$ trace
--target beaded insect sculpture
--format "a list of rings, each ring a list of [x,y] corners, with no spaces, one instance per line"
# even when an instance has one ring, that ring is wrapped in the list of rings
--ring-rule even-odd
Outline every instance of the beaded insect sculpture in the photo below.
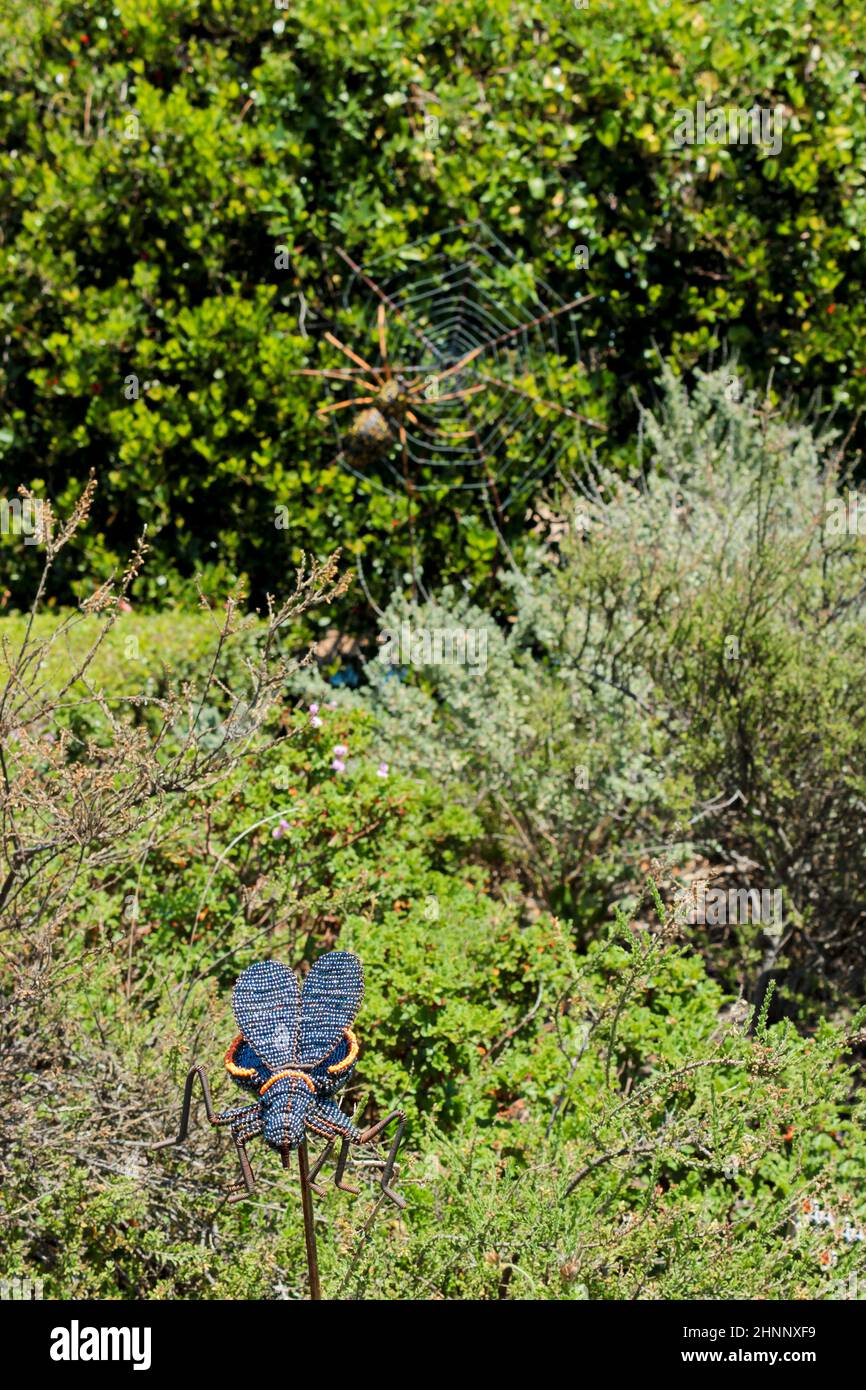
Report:
[[[242,1181],[230,1190],[229,1201],[239,1201],[254,1192],[254,1178],[245,1145],[257,1135],[280,1154],[286,1168],[292,1151],[298,1151],[307,1221],[308,1187],[321,1192],[314,1182],[338,1139],[343,1140],[333,1179],[340,1190],[357,1192],[342,1180],[351,1145],[365,1146],[377,1141],[390,1123],[399,1121],[379,1180],[383,1193],[400,1208],[406,1203],[390,1184],[405,1123],[404,1111],[396,1110],[363,1132],[345,1115],[333,1096],[353,1075],[360,1047],[352,1026],[364,993],[363,969],[356,955],[334,950],[317,959],[301,987],[292,969],[271,959],[251,965],[238,979],[233,990],[233,1009],[240,1031],[225,1056],[225,1067],[238,1085],[258,1095],[255,1103],[214,1113],[206,1072],[196,1063],[187,1075],[179,1134],[155,1147],[179,1144],[186,1138],[194,1081],[199,1077],[209,1122],[229,1126],[239,1159]],[[327,1141],[311,1172],[308,1168],[305,1141],[308,1132]]]

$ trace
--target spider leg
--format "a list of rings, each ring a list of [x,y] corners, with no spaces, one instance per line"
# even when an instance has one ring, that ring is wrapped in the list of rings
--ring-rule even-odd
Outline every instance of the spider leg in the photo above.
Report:
[[[577,298],[554,309],[548,310],[528,322],[522,323],[487,342],[470,354],[470,358],[476,356],[480,352],[499,345],[512,338],[596,298],[596,294],[593,293]],[[463,362],[470,359],[464,357]]]
[[[324,336],[326,341],[337,348],[341,351],[360,367],[371,374],[373,378],[379,385],[383,384],[381,374],[376,371],[370,364],[352,350],[345,345],[330,332],[326,332]]]
[[[312,369],[291,369],[286,372],[286,376],[299,375],[307,375],[319,377],[330,378],[346,381],[354,381],[357,377],[361,376],[366,369],[358,368],[328,369],[324,368],[316,368]]]
[[[465,354],[455,363],[438,374],[438,380],[440,381],[460,371],[482,353],[492,344],[481,344]]]
[[[486,477],[488,488],[494,504],[496,515],[495,519],[490,515],[500,540],[502,540],[502,528],[504,528],[504,518],[495,477],[489,467],[482,441],[475,428],[471,427],[470,432],[474,438],[479,459],[483,466]],[[494,559],[493,573],[496,573],[496,560]]]
[[[387,307],[395,318],[400,322],[426,347],[436,353],[436,345],[429,341],[423,331],[418,328],[403,314],[398,306],[375,281],[371,279],[342,248],[336,247],[337,253],[350,268],[376,295],[382,306]]]
[[[429,398],[430,404],[436,404],[440,401],[464,398],[484,389],[484,383],[473,386],[440,396],[436,395]],[[425,392],[430,389],[425,380],[417,382],[410,387],[407,394],[411,395],[416,394],[423,389]],[[437,382],[443,378],[445,372],[435,378]]]
[[[448,430],[440,426],[421,426],[425,428],[427,433],[440,435],[449,442],[471,438],[477,435],[477,432],[471,428],[463,430]]]
[[[384,303],[380,302],[377,308],[377,323],[380,353],[385,372],[386,378],[390,378],[392,374],[388,361],[387,341],[385,311],[385,307]]]
[[[480,372],[484,383],[488,383],[518,395],[534,403],[558,412],[598,430],[605,431],[607,427],[600,422],[596,421],[585,415],[574,411],[560,404],[532,394],[512,384],[487,375]]]
[[[416,590],[416,581],[417,575],[415,530],[413,500],[414,491],[409,474],[408,440],[405,426],[401,420],[399,427],[399,435],[402,455],[404,483],[407,505],[407,518],[410,530],[410,546],[412,581],[412,596],[414,601]]]
[[[405,1112],[397,1109],[373,1126],[364,1131],[356,1142],[361,1146],[376,1141],[385,1128],[395,1119],[399,1121],[382,1172],[380,1183],[383,1192],[400,1208],[404,1208],[407,1201],[390,1186],[396,1156],[404,1131],[406,1120]]]
[[[344,408],[366,404],[371,404],[375,402],[377,398],[376,396],[362,396],[336,402],[317,408],[317,415],[324,415]]]
[[[520,324],[515,327],[484,343],[477,346],[465,354],[454,364],[439,374],[440,381],[458,372],[483,353],[526,331],[575,308],[595,298],[595,293],[576,299],[543,314],[528,322]]]
[[[433,403],[438,403],[442,401],[446,401],[466,398],[479,392],[485,390],[485,383],[480,384],[433,398]]]
[[[477,435],[477,431],[471,428],[464,430],[459,430],[451,428],[446,428],[446,424],[433,424],[424,419],[423,415],[415,416],[412,412],[406,411],[406,418],[416,425],[420,430],[429,435],[438,435],[449,441],[462,439]]]

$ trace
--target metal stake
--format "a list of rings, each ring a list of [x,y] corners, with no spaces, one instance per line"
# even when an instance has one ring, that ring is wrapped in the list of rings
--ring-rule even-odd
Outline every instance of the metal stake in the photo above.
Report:
[[[318,1301],[322,1298],[319,1274],[311,1188],[309,1182],[309,1162],[306,1142],[302,1142],[297,1149],[299,1167],[307,1260],[311,1301]]]

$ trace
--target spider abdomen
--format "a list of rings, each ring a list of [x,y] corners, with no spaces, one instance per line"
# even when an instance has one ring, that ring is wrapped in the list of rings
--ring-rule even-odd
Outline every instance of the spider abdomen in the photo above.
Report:
[[[356,457],[375,458],[394,442],[396,436],[389,421],[375,405],[362,410],[351,426],[348,439],[348,451]]]

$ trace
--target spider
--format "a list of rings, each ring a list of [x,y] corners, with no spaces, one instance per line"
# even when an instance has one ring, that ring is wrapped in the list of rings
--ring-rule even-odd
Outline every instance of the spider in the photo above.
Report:
[[[387,310],[430,352],[440,355],[423,331],[409,322],[397,304],[339,247],[337,253],[378,298],[377,325],[380,365],[376,367],[330,332],[324,334],[325,340],[345,356],[354,366],[335,369],[301,369],[290,374],[323,377],[352,384],[363,393],[321,406],[316,413],[321,417],[350,408],[358,411],[346,433],[343,447],[333,462],[346,461],[352,473],[387,456],[398,442],[402,452],[404,484],[410,493],[415,489],[410,477],[406,421],[432,434],[444,435],[448,442],[475,436],[481,456],[484,452],[473,427],[457,432],[426,424],[418,417],[425,403],[441,404],[471,397],[493,386],[597,429],[605,428],[597,422],[558,403],[543,398],[481,370],[478,358],[529,330],[596,297],[590,293],[506,331],[470,349],[438,371],[421,368],[394,367],[388,357]],[[441,385],[469,370],[479,379],[470,385],[442,392]]]

